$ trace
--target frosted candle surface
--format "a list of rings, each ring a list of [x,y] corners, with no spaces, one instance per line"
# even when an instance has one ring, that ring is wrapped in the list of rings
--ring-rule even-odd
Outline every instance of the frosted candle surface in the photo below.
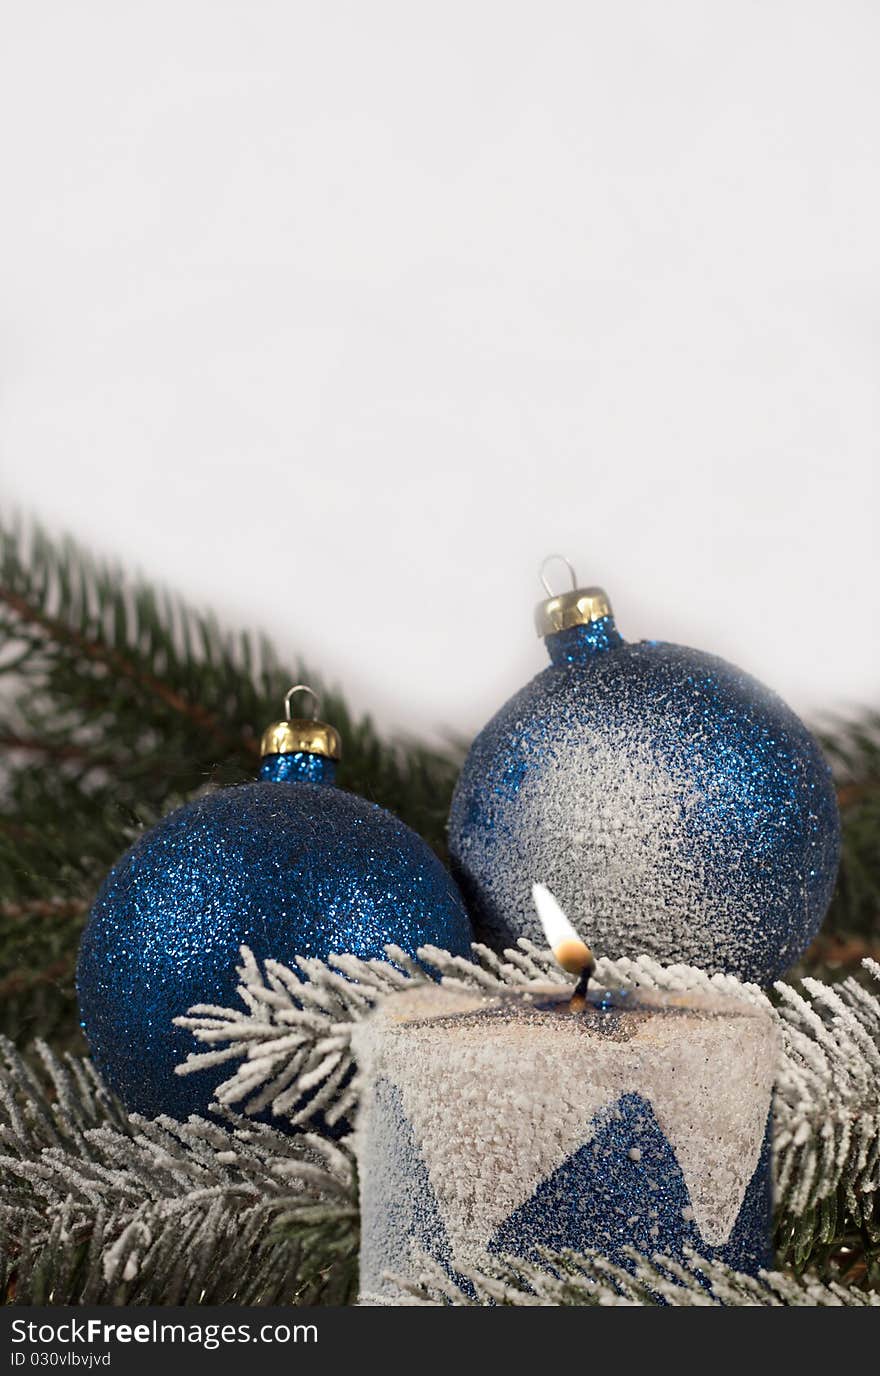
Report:
[[[380,1298],[392,1291],[383,1274],[413,1275],[412,1248],[431,1254],[451,1271],[479,1262],[489,1250],[530,1253],[537,1242],[597,1246],[613,1254],[625,1242],[679,1254],[683,1241],[724,1256],[725,1243],[737,1242],[736,1262],[752,1270],[766,1261],[769,1208],[767,1126],[778,1047],[772,1021],[747,1005],[729,999],[655,999],[637,1004],[624,995],[570,1014],[555,988],[545,999],[517,994],[494,999],[431,986],[392,996],[354,1031],[354,1044],[363,1082],[358,1148],[362,1197],[361,1292]]]

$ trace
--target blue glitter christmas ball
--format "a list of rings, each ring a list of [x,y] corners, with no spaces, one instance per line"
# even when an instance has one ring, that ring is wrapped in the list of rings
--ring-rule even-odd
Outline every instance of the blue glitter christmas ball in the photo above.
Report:
[[[601,589],[577,589],[538,607],[539,629],[544,635],[552,663],[503,706],[473,742],[455,792],[448,826],[453,867],[482,938],[499,950],[523,936],[544,944],[530,893],[534,881],[546,883],[596,953],[611,957],[649,955],[768,984],[797,960],[818,930],[832,896],[839,855],[839,819],[831,774],[815,739],[791,710],[762,684],[720,658],[668,643],[624,643]]]
[[[394,942],[410,953],[428,942],[466,956],[472,932],[457,886],[426,844],[409,828],[384,809],[333,785],[334,760],[309,751],[269,753],[263,761],[260,781],[204,796],[169,815],[130,848],[108,875],[97,896],[82,940],[77,978],[82,1024],[97,1067],[128,1108],[149,1116],[205,1113],[226,1066],[178,1077],[174,1070],[194,1048],[191,1036],[171,1022],[197,1002],[235,1007],[240,945],[247,944],[257,956],[292,964],[296,956],[325,958],[329,953],[352,953],[363,958],[383,958],[385,943]]]

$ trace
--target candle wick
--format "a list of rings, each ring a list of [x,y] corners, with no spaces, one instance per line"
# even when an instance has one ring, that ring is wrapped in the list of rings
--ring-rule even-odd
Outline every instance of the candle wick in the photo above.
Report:
[[[591,966],[585,966],[581,971],[569,1002],[569,1009],[573,1012],[581,1012],[586,1008],[588,989],[591,972]]]

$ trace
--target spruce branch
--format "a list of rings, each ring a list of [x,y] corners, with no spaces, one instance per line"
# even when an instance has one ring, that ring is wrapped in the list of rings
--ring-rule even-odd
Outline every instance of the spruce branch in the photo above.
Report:
[[[285,666],[262,637],[223,631],[213,618],[91,556],[69,540],[52,540],[40,531],[12,522],[0,528],[0,872],[0,902],[78,901],[65,927],[57,914],[52,927],[25,933],[25,924],[0,920],[0,982],[11,994],[0,1012],[0,1029],[21,1038],[44,1033],[60,1044],[79,1046],[72,975],[83,914],[107,869],[143,828],[205,789],[253,778],[257,735],[279,712],[282,695],[293,679],[315,677],[295,661]],[[869,955],[880,936],[880,714],[868,712],[854,721],[834,722],[822,738],[838,778],[844,837],[841,879],[824,936],[801,971],[835,979],[858,963],[852,935],[864,940]],[[355,719],[337,693],[324,691],[324,714],[342,730],[346,750],[339,782],[395,811],[444,855],[446,814],[460,758],[458,749],[436,750],[408,741],[382,739],[368,719]],[[828,932],[848,938],[828,947]]]
[[[411,741],[382,739],[368,718],[354,718],[336,692],[326,689],[299,661],[284,666],[263,636],[221,630],[214,619],[88,555],[71,541],[52,542],[41,530],[0,529],[0,626],[7,646],[0,668],[8,684],[0,718],[9,774],[21,784],[22,775],[33,774],[33,754],[51,755],[57,771],[89,791],[108,783],[118,809],[136,820],[142,807],[162,812],[170,797],[186,797],[208,785],[253,777],[261,730],[280,715],[284,693],[294,679],[307,677],[321,692],[324,713],[342,732],[346,749],[340,782],[396,811],[442,849],[445,816],[457,766],[456,752],[441,752]],[[15,817],[41,825],[51,806],[51,793],[35,794]],[[0,898],[15,896],[0,873]]]
[[[58,1044],[79,1047],[72,978],[83,917],[104,874],[143,829],[204,790],[255,778],[259,732],[281,713],[284,693],[293,680],[307,678],[322,692],[324,714],[342,731],[346,752],[338,781],[396,812],[442,853],[446,812],[457,769],[457,755],[407,741],[382,739],[368,718],[354,718],[338,694],[324,689],[301,663],[282,664],[264,637],[221,630],[214,619],[94,558],[70,541],[53,541],[40,531],[12,525],[0,529],[0,902],[32,912],[34,923],[0,916],[0,988],[8,995],[0,1012],[0,1030],[25,1040],[36,1034],[50,1035]],[[54,906],[47,922],[31,903]]]
[[[141,657],[123,653],[96,633],[94,626],[82,631],[72,628],[63,617],[46,615],[37,605],[8,588],[0,587],[0,600],[12,614],[19,641],[34,648],[44,639],[44,650],[52,645],[69,649],[72,658],[90,661],[105,669],[116,680],[129,681],[141,697],[154,698],[174,712],[190,719],[192,723],[216,739],[219,747],[225,751],[243,748],[253,754],[257,753],[256,741],[249,737],[234,740],[226,734],[216,716],[198,702],[192,700],[147,668]],[[16,739],[13,735],[9,747],[15,749],[35,749],[38,742]],[[87,753],[74,747],[58,745],[65,758],[81,758]],[[144,592],[132,602],[137,611],[143,610],[145,597]],[[38,634],[27,639],[23,633],[32,628]],[[15,667],[20,670],[25,661],[19,660]],[[58,592],[67,591],[59,581]]]
[[[357,1214],[354,1166],[348,1147],[308,1135],[292,1139],[265,1125],[230,1117],[225,1126],[194,1117],[183,1125],[165,1117],[150,1121],[125,1113],[103,1085],[88,1061],[56,1057],[45,1046],[38,1048],[42,1067],[34,1069],[6,1043],[0,1082],[0,1290],[17,1303],[133,1304],[350,1302],[356,1280]]]
[[[356,1239],[354,1168],[346,1147],[312,1134],[285,1135],[226,1108],[225,1125],[194,1118],[186,1124],[127,1116],[87,1063],[40,1048],[43,1070],[39,1073],[7,1043],[5,1072],[0,1078],[0,1219],[6,1283],[23,1303],[75,1298],[77,1302],[217,1302],[245,1295],[253,1303],[353,1293]],[[349,1094],[350,1113],[357,1101],[339,1074],[346,1029],[388,991],[428,981],[432,969],[451,985],[490,992],[570,981],[546,953],[525,942],[502,958],[477,948],[474,962],[426,947],[416,962],[391,949],[401,964],[340,957],[332,966],[309,961],[297,974],[274,962],[263,969],[245,952],[242,968],[246,1011],[234,1017],[235,1044],[244,1057],[256,1046],[244,1107],[253,1110],[285,1070],[274,1057],[311,1048],[318,1062],[280,1089],[309,1089],[328,1106]],[[840,1104],[877,1113],[875,1054],[880,1004],[854,980],[836,988],[780,986],[777,1017],[787,1047],[780,1072],[777,1135],[783,1210],[826,1199],[836,1170],[856,1199],[876,1198],[876,1126],[840,1137],[846,1148],[829,1153],[827,1124]],[[700,1286],[669,1261],[640,1259],[632,1276],[598,1257],[575,1259],[581,1275],[516,1267],[470,1278],[483,1303],[655,1303],[658,1293],[666,1304],[874,1304],[828,1275],[763,1277],[768,1293],[754,1294],[755,1281],[698,1261]],[[596,979],[603,988],[719,992],[772,1009],[762,991],[729,978],[643,960],[598,963]],[[211,1045],[211,1031],[227,1033],[226,1010],[205,1007],[193,1015]]]
[[[12,524],[0,530],[0,918],[0,1027],[23,1042],[42,1034],[59,1047],[79,1045],[73,974],[81,925],[101,876],[141,830],[202,790],[254,777],[255,741],[292,680],[311,676],[301,665],[284,666],[260,637],[225,632],[209,617],[93,558],[76,546]],[[790,1263],[877,1284],[880,1251],[875,1148],[869,1146],[878,1113],[853,1058],[869,1054],[850,1027],[848,1015],[876,1042],[873,1019],[849,985],[872,983],[863,957],[880,955],[880,712],[832,723],[821,739],[835,770],[843,827],[842,873],[826,927],[798,973],[834,986],[845,1008],[834,1008],[807,983],[791,982],[803,1004],[774,993],[790,1033],[785,1056],[801,1076],[781,1098],[776,1117],[789,1134],[780,1151],[780,1249]],[[229,1057],[229,1110],[252,1110],[260,1095],[287,1115],[301,1113],[302,1128],[334,1116],[335,1130],[357,1110],[347,1046],[350,978],[357,979],[366,1007],[374,992],[353,964],[327,966],[325,994],[305,997],[302,1024],[274,1024],[262,1005],[270,1030],[254,1039],[239,1027],[239,1051]],[[445,820],[459,754],[381,738],[368,720],[355,720],[337,694],[325,694],[324,713],[342,730],[346,747],[341,783],[393,809],[443,853]],[[559,978],[538,952],[522,947],[503,958],[479,950],[476,963],[447,961],[443,975],[487,990],[531,978]],[[422,971],[396,954],[393,973],[380,961],[372,973],[376,988]],[[53,1294],[71,1284],[71,1252],[64,1246],[66,1272],[43,1276]],[[202,1048],[222,1056],[234,1043],[220,1035]],[[286,975],[310,988],[314,971],[299,967]],[[310,1073],[313,1109],[300,1101],[302,1085]],[[27,1290],[28,1263],[18,1260],[16,1273]],[[86,1247],[94,1249],[103,1225],[94,1224]],[[283,990],[286,976],[281,966],[272,972]]]
[[[853,719],[836,720],[818,736],[832,765],[837,783],[842,825],[841,863],[835,895],[825,926],[826,931],[853,932],[880,937],[880,710],[867,710]]]
[[[880,999],[852,976],[832,987],[809,977],[798,987],[778,982],[775,1002],[756,986],[682,965],[663,966],[651,958],[599,960],[594,978],[596,988],[625,991],[714,993],[742,999],[764,1011],[778,1025],[782,1046],[774,1109],[774,1154],[777,1196],[777,1235],[780,1257],[802,1267],[816,1251],[855,1229],[874,1277],[880,1236],[877,1202],[880,1189]],[[389,992],[429,981],[433,970],[445,983],[490,994],[551,982],[574,984],[547,953],[523,938],[501,957],[476,944],[472,961],[427,946],[418,950],[419,964],[392,945],[386,948],[388,962],[366,961],[350,956],[298,960],[296,972],[273,960],[260,967],[247,947],[242,949],[239,992],[244,1008],[226,1009],[200,1004],[175,1021],[209,1049],[189,1056],[178,1074],[229,1064],[232,1073],[216,1089],[218,1106],[249,1114],[271,1112],[292,1125],[354,1123],[357,1114],[358,1082],[351,1046],[352,1025]],[[880,981],[880,964],[864,961],[866,976]]]
[[[354,1023],[389,993],[433,981],[432,970],[447,985],[491,995],[548,984],[574,985],[574,980],[561,969],[550,952],[523,938],[500,957],[484,945],[473,943],[473,958],[456,956],[432,946],[420,947],[415,961],[395,945],[385,946],[387,960],[364,960],[351,955],[296,959],[294,970],[273,959],[259,964],[248,947],[242,947],[238,972],[241,1009],[198,1004],[174,1020],[208,1050],[191,1053],[176,1071],[183,1075],[228,1064],[233,1073],[216,1088],[217,1104],[223,1109],[234,1107],[248,1115],[269,1111],[294,1127],[320,1120],[331,1126],[356,1117],[358,1089],[350,1040]],[[757,986],[744,985],[731,976],[713,975],[682,965],[664,967],[649,957],[598,961],[591,983],[594,988],[664,992],[694,991],[733,994],[771,1012],[769,1000]]]
[[[757,1279],[689,1251],[683,1264],[660,1254],[649,1258],[627,1248],[632,1270],[613,1264],[597,1253],[553,1252],[542,1249],[541,1262],[529,1262],[510,1256],[487,1260],[482,1268],[462,1272],[467,1291],[456,1284],[438,1264],[424,1257],[419,1281],[395,1280],[402,1293],[396,1305],[477,1307],[482,1306],[721,1307],[880,1307],[880,1294],[821,1280],[818,1276],[790,1276],[777,1271],[762,1271]]]
[[[775,1115],[775,1165],[777,1178],[778,1242],[781,1257],[801,1267],[821,1246],[833,1244],[840,1234],[855,1230],[875,1267],[880,1237],[880,1094],[880,999],[852,977],[832,986],[808,977],[799,990],[780,982],[775,987],[780,1001],[777,1014],[784,1041],[785,1063],[778,1082]],[[880,983],[880,964],[865,959],[864,968],[875,984]]]

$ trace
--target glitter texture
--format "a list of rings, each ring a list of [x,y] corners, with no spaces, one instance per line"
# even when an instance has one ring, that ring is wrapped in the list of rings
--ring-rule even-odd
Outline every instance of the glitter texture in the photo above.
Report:
[[[839,821],[831,774],[810,732],[777,696],[726,661],[694,650],[658,642],[622,643],[610,617],[547,637],[552,664],[515,695],[486,726],[473,744],[457,786],[449,819],[452,863],[482,939],[499,950],[523,936],[543,940],[531,897],[532,882],[546,883],[595,952],[613,958],[648,954],[668,962],[683,961],[766,985],[798,959],[820,926],[833,891],[839,854]]]
[[[299,756],[284,764],[289,782],[262,781],[217,792],[182,807],[137,841],[111,871],[98,894],[82,942],[77,979],[82,1023],[98,1068],[128,1107],[150,1116],[166,1113],[179,1118],[206,1110],[225,1067],[180,1077],[173,1070],[194,1047],[189,1033],[172,1025],[172,1019],[197,1003],[237,1006],[236,971],[241,943],[247,943],[258,959],[273,958],[292,965],[296,956],[317,957],[349,952],[364,958],[382,958],[384,943],[395,942],[411,954],[425,942],[468,955],[471,932],[463,902],[450,876],[424,842],[398,819],[379,807],[331,785],[311,782],[313,757]],[[286,757],[272,756],[273,770]]]
[[[280,782],[299,780],[315,783],[334,783],[336,774],[336,762],[328,757],[306,752],[268,754],[261,760],[260,775],[261,780]]]
[[[777,1029],[763,1013],[733,1000],[699,997],[674,1002],[661,996],[636,1004],[629,995],[607,996],[575,1015],[557,1002],[536,1003],[519,994],[489,999],[474,994],[427,988],[391,996],[353,1031],[362,1082],[362,1104],[356,1138],[362,1206],[361,1281],[363,1301],[389,1299],[396,1291],[387,1273],[410,1279],[419,1272],[418,1251],[433,1257],[454,1278],[495,1251],[537,1259],[539,1247],[595,1249],[626,1265],[625,1246],[680,1257],[686,1244],[752,1274],[769,1262],[772,1209],[768,1123],[778,1051]]]

